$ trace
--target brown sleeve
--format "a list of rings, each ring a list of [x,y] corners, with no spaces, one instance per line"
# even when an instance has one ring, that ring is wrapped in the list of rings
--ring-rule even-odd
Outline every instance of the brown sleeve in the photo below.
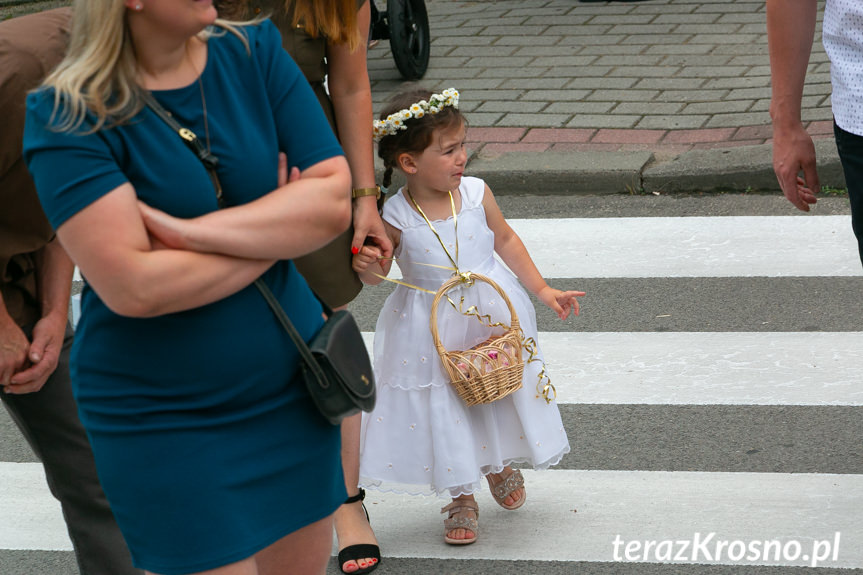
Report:
[[[61,8],[11,19],[0,23],[0,110],[3,110],[4,128],[0,133],[0,178],[21,156],[21,139],[23,132],[25,99],[28,91],[38,86],[44,78],[62,59],[68,42],[71,8]]]
[[[71,11],[68,7],[15,18],[0,22],[0,109],[3,115],[3,126],[0,130],[0,288],[10,314],[19,322],[31,320],[26,314],[35,298],[32,253],[41,249],[52,239],[53,232],[41,208],[35,188],[22,156],[22,141],[25,117],[25,103],[27,92],[37,87],[63,57],[68,41]]]

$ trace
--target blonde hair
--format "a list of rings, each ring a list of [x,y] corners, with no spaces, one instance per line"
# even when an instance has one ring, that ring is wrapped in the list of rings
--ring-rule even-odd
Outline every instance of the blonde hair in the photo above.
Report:
[[[137,62],[126,17],[126,8],[123,2],[116,0],[75,0],[74,4],[69,46],[65,57],[44,82],[42,86],[54,88],[54,109],[51,119],[53,129],[60,131],[73,131],[81,127],[89,112],[96,118],[90,132],[127,122],[143,108],[142,89],[137,82]],[[248,49],[248,42],[240,28],[244,23],[216,20],[216,25],[223,30],[208,29],[197,35],[203,40],[227,30],[241,38]]]
[[[327,42],[338,45],[347,45],[352,52],[359,48],[364,40],[361,35],[358,25],[357,12],[357,0],[282,0],[276,9],[276,14],[262,14],[262,16],[277,16],[280,21],[282,15],[295,27],[300,27],[310,36],[314,38],[321,36],[325,38]],[[245,18],[251,16],[250,0],[218,0],[216,3],[219,13],[231,18]]]
[[[346,44],[351,52],[355,51],[364,39],[360,35],[357,17],[357,0],[332,0],[328,1],[314,0],[285,0],[285,9],[288,10],[293,3],[292,25],[296,26],[302,26],[307,34],[314,37],[322,34],[331,44]]]

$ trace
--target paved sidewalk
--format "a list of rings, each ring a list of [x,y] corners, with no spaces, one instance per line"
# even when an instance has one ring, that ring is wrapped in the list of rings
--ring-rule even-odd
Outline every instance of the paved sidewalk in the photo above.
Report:
[[[431,26],[431,62],[421,84],[435,90],[453,86],[461,91],[461,106],[470,119],[471,172],[488,178],[498,193],[653,192],[778,189],[771,165],[770,76],[763,0],[650,0],[643,2],[580,2],[573,0],[426,0]],[[821,12],[803,100],[803,118],[818,147],[822,184],[845,187],[832,139],[829,63],[820,41]],[[370,51],[369,62],[376,113],[390,96],[404,85],[385,41]]]
[[[770,83],[764,0],[649,0],[641,2],[580,2],[576,0],[425,0],[431,24],[431,62],[421,85],[437,90],[452,86],[461,91],[461,106],[469,116],[470,173],[486,178],[498,194],[663,193],[727,190],[779,190],[772,169],[771,129],[769,115]],[[816,141],[822,185],[845,187],[832,136],[829,63],[820,43],[821,10],[803,101],[803,118]],[[375,111],[403,85],[386,41],[368,53]],[[0,0],[0,18],[66,4],[67,0]],[[386,0],[375,0],[382,9]]]

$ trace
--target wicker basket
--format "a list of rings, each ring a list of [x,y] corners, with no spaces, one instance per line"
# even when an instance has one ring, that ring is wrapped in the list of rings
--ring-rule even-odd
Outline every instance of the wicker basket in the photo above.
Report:
[[[440,301],[451,288],[464,282],[462,276],[455,276],[443,284],[435,295],[431,309],[430,326],[435,346],[451,382],[459,396],[467,406],[489,403],[509,395],[522,387],[524,364],[522,356],[522,335],[516,312],[508,297],[496,282],[485,276],[469,272],[468,277],[472,280],[482,281],[489,284],[502,296],[510,311],[511,319],[509,329],[502,335],[492,337],[466,351],[449,351],[444,348],[441,342],[437,325],[437,308]]]

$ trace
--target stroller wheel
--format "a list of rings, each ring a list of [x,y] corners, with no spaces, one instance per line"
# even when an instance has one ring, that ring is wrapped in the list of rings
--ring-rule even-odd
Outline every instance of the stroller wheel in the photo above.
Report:
[[[387,0],[387,16],[389,31],[390,46],[397,68],[406,80],[416,80],[422,78],[428,66],[430,51],[430,36],[428,16],[424,0]]]

